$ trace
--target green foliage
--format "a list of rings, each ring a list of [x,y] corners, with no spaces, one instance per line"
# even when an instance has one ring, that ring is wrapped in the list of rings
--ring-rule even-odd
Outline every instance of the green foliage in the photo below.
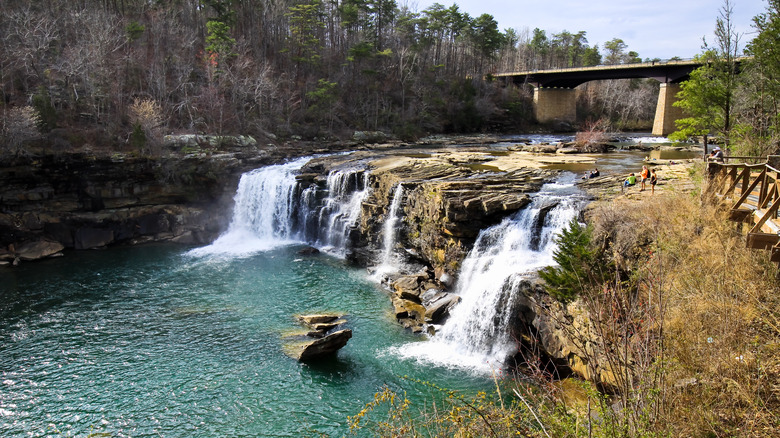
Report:
[[[211,54],[216,55],[220,63],[225,61],[230,58],[236,56],[234,49],[236,41],[230,34],[231,30],[229,25],[224,22],[216,20],[211,20],[206,23],[207,32],[206,41],[206,51]]]
[[[306,93],[307,98],[310,100],[309,112],[326,113],[330,113],[331,107],[336,101],[338,97],[337,92],[337,83],[328,81],[325,79],[319,79],[318,84],[315,90]]]
[[[677,121],[678,131],[669,137],[675,140],[680,140],[693,136],[714,133],[722,136],[728,141],[732,124],[732,108],[737,85],[737,57],[739,36],[735,32],[731,17],[732,12],[730,3],[726,1],[716,22],[715,34],[716,42],[714,47],[708,46],[705,40],[704,53],[696,58],[704,65],[691,73],[689,79],[681,84],[681,90],[674,105],[684,110],[688,117]]]
[[[597,45],[592,47],[585,47],[583,54],[583,66],[593,66],[600,65],[602,61],[602,57],[600,53]]]
[[[681,91],[677,94],[678,99],[673,105],[682,109],[689,116],[676,121],[677,131],[670,135],[670,139],[677,141],[682,141],[692,137],[711,133],[724,134],[727,130],[726,121],[729,107],[730,95],[734,89],[727,90],[727,82],[725,76],[729,75],[727,66],[719,62],[711,62],[719,57],[715,52],[709,51],[697,58],[706,64],[690,73],[689,79],[681,84]]]
[[[484,57],[492,58],[503,43],[503,36],[498,29],[498,25],[493,16],[488,14],[483,14],[476,18],[473,23],[471,36],[478,51]]]
[[[289,7],[289,12],[285,14],[290,19],[290,35],[289,40],[292,48],[293,58],[296,62],[314,65],[318,63],[321,57],[319,52],[322,46],[319,36],[319,31],[325,26],[320,17],[320,11],[323,3],[319,0],[313,0],[310,4],[303,3]]]
[[[596,247],[592,243],[592,237],[593,229],[591,225],[583,226],[575,219],[566,227],[557,238],[558,247],[554,252],[554,259],[558,266],[546,267],[539,272],[540,277],[546,282],[546,287],[551,296],[562,302],[569,302],[575,299],[578,295],[603,278],[603,270],[607,265],[601,249]]]
[[[125,32],[129,41],[134,41],[138,39],[142,36],[145,31],[145,27],[136,21],[131,21],[125,28]]]
[[[604,43],[604,48],[606,52],[605,63],[609,65],[619,64],[624,61],[625,54],[625,50],[627,46],[623,40],[619,38],[615,38],[611,40]]]
[[[146,135],[143,128],[140,124],[136,123],[133,127],[133,130],[128,141],[133,149],[142,152],[144,151],[147,142]]]
[[[319,79],[317,88],[313,91],[307,93],[306,96],[315,101],[327,103],[335,100],[336,96],[335,92],[337,84],[336,82],[331,82],[324,79]]]
[[[358,61],[363,59],[367,59],[371,58],[374,54],[374,46],[369,42],[362,41],[354,45],[348,49],[348,55],[347,60],[351,62]]]
[[[327,122],[329,130],[331,129],[334,120],[337,116],[334,110],[338,99],[338,90],[336,82],[331,82],[325,79],[319,79],[315,89],[306,93],[306,96],[308,100],[307,115],[315,120],[319,122]]]
[[[56,110],[52,104],[47,88],[40,86],[32,98],[32,105],[37,111],[39,119],[38,129],[42,132],[46,133],[57,127],[57,114]]]

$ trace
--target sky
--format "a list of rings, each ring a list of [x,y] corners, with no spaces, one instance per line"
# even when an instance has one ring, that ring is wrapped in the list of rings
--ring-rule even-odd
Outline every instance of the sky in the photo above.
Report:
[[[574,33],[585,31],[589,46],[598,45],[602,53],[604,42],[617,38],[622,39],[627,45],[627,50],[637,52],[642,59],[668,59],[676,56],[685,59],[691,58],[702,52],[702,37],[706,37],[708,44],[713,45],[715,24],[724,4],[724,0],[437,0],[396,0],[399,5],[408,4],[412,10],[422,11],[436,2],[448,7],[457,3],[461,12],[468,12],[473,18],[486,13],[495,17],[501,31],[511,27],[520,32],[539,28],[546,31],[548,37],[564,30]],[[765,0],[731,0],[733,21],[737,33],[741,35],[740,48],[753,37],[752,18],[766,10]]]

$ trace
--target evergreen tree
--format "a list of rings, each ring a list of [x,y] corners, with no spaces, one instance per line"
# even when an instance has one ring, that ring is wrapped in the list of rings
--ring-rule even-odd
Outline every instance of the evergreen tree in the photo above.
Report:
[[[553,258],[557,264],[540,270],[539,275],[546,283],[546,287],[550,295],[563,302],[573,301],[579,294],[588,290],[590,286],[603,282],[606,278],[608,263],[601,249],[592,244],[592,237],[593,229],[591,225],[583,226],[576,220],[572,220],[568,227],[563,229],[557,240],[558,247],[554,252]]]
[[[716,46],[711,48],[704,40],[704,53],[696,58],[705,65],[691,73],[690,78],[681,85],[681,90],[674,105],[683,109],[688,116],[676,121],[678,130],[669,137],[674,140],[684,140],[690,137],[712,133],[724,136],[727,144],[732,124],[732,109],[737,82],[737,58],[740,35],[736,33],[731,19],[733,11],[730,1],[726,0],[717,20],[715,32]]]

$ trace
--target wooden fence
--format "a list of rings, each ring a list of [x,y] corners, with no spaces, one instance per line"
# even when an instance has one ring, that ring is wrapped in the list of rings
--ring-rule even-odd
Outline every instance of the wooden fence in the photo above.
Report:
[[[747,224],[751,227],[747,234],[747,245],[752,248],[758,248],[771,250],[771,259],[775,262],[780,262],[780,221],[778,217],[778,209],[780,205],[780,171],[768,163],[775,161],[770,156],[764,163],[756,164],[727,164],[711,162],[708,165],[710,180],[707,190],[719,198],[730,206],[729,215],[732,220]]]

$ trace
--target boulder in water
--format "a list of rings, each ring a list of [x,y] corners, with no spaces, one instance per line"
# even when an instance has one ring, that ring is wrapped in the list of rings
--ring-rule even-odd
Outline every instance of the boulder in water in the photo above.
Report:
[[[352,336],[352,332],[349,328],[330,333],[333,330],[347,322],[337,314],[311,314],[307,315],[299,315],[297,319],[307,326],[311,329],[303,336],[298,338],[297,342],[291,342],[284,346],[284,350],[287,355],[299,361],[310,361],[333,354],[346,345],[348,341]]]
[[[326,356],[330,356],[346,345],[348,341],[352,336],[352,330],[348,329],[343,329],[327,335],[321,338],[308,342],[292,345],[287,350],[288,354],[299,361],[304,362],[318,359]]]
[[[311,325],[331,322],[340,318],[340,315],[334,314],[310,314],[306,315],[299,315],[298,318],[301,322],[307,325]]]
[[[320,252],[317,248],[311,247],[307,247],[298,251],[298,254],[301,255],[307,256],[316,255],[320,253]]]
[[[64,248],[64,246],[58,242],[54,242],[45,240],[41,240],[32,242],[21,245],[16,249],[16,256],[21,260],[27,261],[41,259],[41,258],[53,256],[60,253]]]

